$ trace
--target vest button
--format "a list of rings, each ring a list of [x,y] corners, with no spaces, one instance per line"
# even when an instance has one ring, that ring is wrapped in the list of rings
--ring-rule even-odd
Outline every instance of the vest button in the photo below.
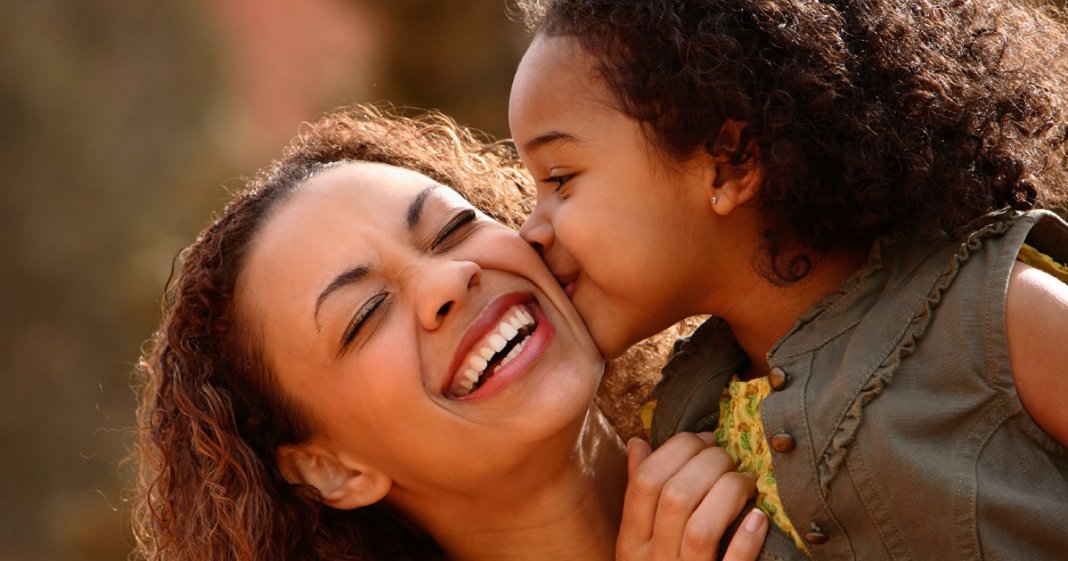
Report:
[[[768,374],[768,380],[771,388],[776,391],[780,391],[786,386],[787,378],[787,374],[779,367],[773,367]]]
[[[809,543],[817,545],[826,543],[829,539],[828,535],[819,529],[812,529],[804,535],[804,540]]]
[[[792,452],[796,446],[796,440],[789,434],[783,432],[775,435],[770,438],[770,445],[773,450],[782,453]]]

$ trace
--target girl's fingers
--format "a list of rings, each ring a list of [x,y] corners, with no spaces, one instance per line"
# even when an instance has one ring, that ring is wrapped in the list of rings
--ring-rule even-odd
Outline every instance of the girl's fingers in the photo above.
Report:
[[[648,444],[635,438],[628,445],[628,482],[624,500],[623,513],[617,547],[621,549],[643,547],[652,537],[662,487],[702,450],[708,448],[715,437],[710,434],[679,433],[671,438],[655,451],[650,452]]]
[[[627,444],[627,471],[628,481],[633,478],[638,466],[652,453],[652,449],[649,443],[639,438],[631,438]]]
[[[761,550],[769,529],[769,522],[767,517],[762,511],[754,508],[746,517],[734,535],[726,551],[722,561],[755,561]],[[707,560],[714,557],[706,557]]]
[[[710,520],[723,520],[720,527],[708,526],[700,538],[710,537],[713,544],[717,543],[724,530],[736,516],[745,500],[745,489],[726,480],[746,477],[734,472],[734,462],[725,451],[717,447],[710,447],[702,450],[682,467],[662,487],[653,524],[653,550],[655,559],[678,559],[684,543],[684,536],[690,533],[692,519],[700,505],[706,510],[719,510],[718,516],[703,515]],[[737,497],[741,497],[741,503],[734,504]],[[715,546],[710,551],[715,552]]]
[[[719,548],[720,542],[729,527],[742,510],[747,500],[755,494],[755,481],[751,475],[732,471],[719,477],[689,518],[680,537],[680,551],[678,558],[684,561],[692,561],[714,559]],[[763,540],[756,545],[758,553]]]
[[[652,449],[648,442],[638,438],[631,438],[627,444],[627,489],[624,499],[622,518],[619,533],[617,537],[617,559],[631,558],[630,555],[644,549],[651,535],[651,525],[644,523],[646,506],[640,497],[632,497],[631,487],[640,464],[651,455]]]

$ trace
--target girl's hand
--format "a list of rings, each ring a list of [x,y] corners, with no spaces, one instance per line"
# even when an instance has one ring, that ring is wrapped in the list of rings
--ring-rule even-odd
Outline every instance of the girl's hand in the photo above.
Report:
[[[628,483],[616,553],[617,561],[689,561],[717,559],[721,538],[748,499],[755,494],[755,485],[751,476],[734,471],[734,462],[725,451],[717,447],[712,433],[679,433],[654,452],[646,441],[632,439],[628,444]],[[727,561],[751,561],[757,558],[768,530],[768,520],[762,512],[756,510],[748,515],[732,539],[723,559]]]

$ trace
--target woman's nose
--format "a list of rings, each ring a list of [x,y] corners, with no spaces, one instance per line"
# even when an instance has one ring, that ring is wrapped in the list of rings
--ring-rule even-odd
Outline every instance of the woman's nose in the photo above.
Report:
[[[444,260],[438,266],[420,273],[422,287],[418,312],[420,322],[425,329],[434,330],[440,327],[449,315],[468,300],[471,290],[481,282],[481,267],[472,261]]]
[[[520,236],[532,246],[544,257],[546,252],[550,250],[554,241],[554,233],[551,221],[547,217],[543,206],[539,204],[534,210],[524,223],[520,229]]]

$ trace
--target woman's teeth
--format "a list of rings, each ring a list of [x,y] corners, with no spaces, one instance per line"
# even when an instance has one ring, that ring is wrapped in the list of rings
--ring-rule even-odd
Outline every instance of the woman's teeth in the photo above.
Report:
[[[492,364],[491,373],[495,373],[521,352],[536,324],[532,315],[521,305],[517,305],[507,311],[496,327],[475,345],[460,367],[459,383],[452,392],[457,397],[466,396],[480,386],[487,376],[487,371]]]

